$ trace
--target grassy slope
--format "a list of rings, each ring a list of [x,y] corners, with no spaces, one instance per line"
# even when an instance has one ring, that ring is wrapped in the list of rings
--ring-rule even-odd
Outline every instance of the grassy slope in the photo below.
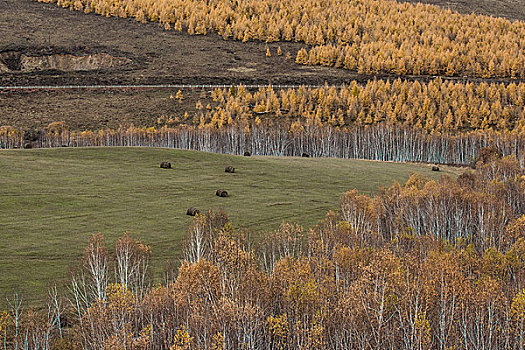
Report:
[[[194,206],[204,211],[211,208],[223,208],[228,212],[235,227],[247,227],[256,231],[275,229],[282,221],[294,221],[306,226],[313,226],[328,210],[337,208],[338,198],[344,191],[355,188],[370,195],[382,185],[389,185],[394,180],[405,181],[414,170],[425,175],[436,176],[428,166],[335,159],[256,157],[243,157],[164,149],[132,148],[94,148],[84,149],[13,150],[0,152],[0,305],[5,304],[3,296],[16,288],[25,292],[27,300],[34,301],[43,296],[46,288],[53,278],[62,279],[66,277],[68,266],[78,260],[91,233],[104,232],[109,247],[123,231],[129,230],[139,239],[151,245],[158,271],[166,259],[177,259],[180,252],[180,243],[192,218],[184,214],[188,207]],[[227,189],[232,196],[228,198],[215,197],[215,191],[219,188]],[[171,160],[174,170],[159,169],[158,164],[164,160]],[[227,175],[223,168],[232,164],[239,172]]]

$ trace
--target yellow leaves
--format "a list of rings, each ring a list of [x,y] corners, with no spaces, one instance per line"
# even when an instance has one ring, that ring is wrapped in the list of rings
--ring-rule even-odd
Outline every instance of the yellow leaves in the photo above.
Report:
[[[141,337],[150,337],[152,332],[152,326],[151,324],[147,324],[139,333]]]
[[[444,120],[443,125],[443,129],[446,131],[452,131],[455,129],[454,118],[454,117],[450,108]]]
[[[239,289],[237,292],[248,292],[248,290],[263,281],[262,277],[257,270],[256,260],[252,252],[247,250],[237,241],[232,238],[233,228],[230,232],[227,228],[228,224],[226,224],[224,229],[220,231],[215,244],[214,253],[218,262],[218,264],[224,276],[230,276],[229,279],[235,281]],[[236,281],[236,279],[242,276],[242,281]]]
[[[432,329],[431,328],[430,321],[427,317],[426,313],[418,312],[414,323],[414,327],[416,331],[416,335],[420,348],[426,349],[430,347],[432,334],[431,333]]]
[[[0,126],[0,137],[8,138],[13,139],[17,139],[21,138],[22,131],[19,129],[9,126]]]
[[[58,135],[63,133],[64,132],[68,131],[68,128],[65,122],[52,122],[46,128],[49,133]]]
[[[174,337],[173,344],[170,348],[170,350],[191,350],[193,345],[193,337],[190,336],[185,326],[181,325],[177,330],[175,335]]]
[[[0,333],[2,332],[6,332],[7,330],[7,326],[10,319],[10,315],[6,312],[8,311],[2,311],[4,312],[0,313]]]
[[[152,330],[152,325],[151,323],[144,326],[145,327],[140,330],[138,337],[134,337],[132,340],[132,349],[135,350],[144,350],[149,349],[151,348]]]
[[[143,10],[141,9],[140,9],[136,12],[135,17],[136,21],[142,23],[146,23],[146,17]]]
[[[254,113],[258,113],[261,114],[267,112],[267,107],[265,103],[266,102],[259,102],[261,103],[258,103],[254,106],[253,111]]]
[[[224,350],[227,348],[226,347],[223,334],[221,332],[217,332],[212,338],[212,342],[211,349],[214,350]]]
[[[281,314],[283,315],[278,315],[274,316],[272,315],[267,318],[267,323],[272,335],[272,336],[276,337],[281,344],[284,345],[289,331],[289,327],[286,314]]]
[[[406,188],[412,188],[420,190],[422,190],[429,181],[429,179],[417,173],[413,173],[410,177],[405,184]]]
[[[289,287],[286,292],[287,299],[293,304],[297,305],[297,307],[302,308],[312,304],[319,300],[319,290],[317,285],[314,280],[308,280],[306,281],[292,281]]]
[[[173,27],[173,31],[174,30],[180,33],[182,32],[182,24],[180,20],[177,20],[174,25]]]
[[[307,310],[317,310],[322,298],[320,298],[320,286],[316,283],[311,266],[307,259],[303,258],[296,259],[294,258],[283,258],[277,262],[274,268],[272,276],[273,279],[283,284],[282,286],[283,295],[290,304],[290,308],[296,312],[307,312]]]
[[[293,134],[294,133],[301,133],[304,129],[304,128],[299,120],[298,120],[291,123],[289,132]]]
[[[184,98],[183,95],[183,94],[181,90],[178,90],[175,96],[175,97],[179,102],[180,104]]]
[[[298,51],[295,62],[299,64],[307,64],[308,62],[308,55],[307,51],[303,48],[302,48]]]
[[[364,250],[357,248],[352,248],[345,246],[339,245],[334,249],[333,260],[339,274],[340,274],[339,278],[349,278],[357,276],[360,266],[359,267],[360,262],[365,261],[367,254],[366,250]]]
[[[210,262],[202,259],[199,261],[192,264],[184,262],[180,268],[179,273],[174,285],[175,289],[179,291],[181,297],[185,295],[190,297],[199,298],[212,298],[212,300],[216,298],[220,295],[221,275],[219,268]]]
[[[513,298],[511,306],[511,313],[514,319],[520,322],[524,322],[525,320],[525,289],[523,289]]]
[[[375,204],[373,199],[364,195],[359,195],[357,190],[352,190],[343,194],[340,199],[339,204],[343,218],[351,227],[354,233],[361,234],[371,229],[371,223],[375,221],[376,213]]]
[[[483,254],[481,262],[481,271],[485,274],[493,277],[494,278],[498,278],[504,275],[508,268],[506,260],[504,254],[493,247],[491,247]]]
[[[525,215],[522,215],[522,216],[514,220],[507,225],[505,230],[506,232],[506,236],[513,241],[518,241],[518,239],[525,239]]]
[[[112,283],[114,284],[109,284],[106,291],[107,295],[108,308],[116,311],[121,312],[131,313],[134,307],[135,303],[135,299],[132,292],[124,286],[117,283]]]
[[[76,0],[73,5],[73,9],[77,11],[82,11],[83,9],[83,5],[81,1],[80,0]]]
[[[325,330],[324,326],[319,322],[315,322],[312,326],[308,335],[308,341],[309,345],[308,348],[313,350],[316,349],[320,350],[325,349],[326,349]]]

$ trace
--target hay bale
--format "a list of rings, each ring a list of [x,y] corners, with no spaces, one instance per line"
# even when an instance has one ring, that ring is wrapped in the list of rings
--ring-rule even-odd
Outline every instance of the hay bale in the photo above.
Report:
[[[166,161],[164,161],[160,163],[160,168],[167,169],[171,169],[171,163]]]
[[[196,214],[200,214],[200,212],[197,208],[193,207],[191,207],[187,209],[186,215],[193,216],[198,215]]]
[[[310,154],[305,152],[303,152],[302,155],[302,157],[310,157]]]
[[[245,151],[244,154],[244,156],[249,156],[247,157],[251,156],[251,152],[247,151]]]
[[[228,192],[225,190],[220,189],[216,191],[216,195],[220,197],[228,197]]]
[[[228,173],[235,173],[235,168],[231,166],[227,166],[225,169],[225,172]]]
[[[440,171],[440,168],[437,166],[432,166],[432,171]]]

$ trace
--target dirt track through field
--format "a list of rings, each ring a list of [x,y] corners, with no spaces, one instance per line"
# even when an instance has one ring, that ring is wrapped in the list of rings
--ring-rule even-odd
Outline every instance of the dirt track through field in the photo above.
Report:
[[[0,86],[0,90],[13,90],[17,91],[36,90],[89,90],[93,89],[106,90],[120,90],[135,89],[139,90],[148,89],[204,89],[227,88],[234,86],[243,86],[248,89],[266,88],[269,85],[254,85],[252,84],[246,85],[242,83],[228,85],[222,84],[171,84],[149,85],[51,85],[7,86]],[[280,84],[276,85],[271,85],[275,88],[298,88],[302,86],[309,88],[317,88],[327,86],[325,85],[283,85]],[[327,85],[330,86],[334,86],[339,88],[345,85]]]
[[[131,84],[121,85],[117,84],[103,85],[28,85],[0,86],[0,91],[22,91],[45,90],[138,90],[185,89],[200,89],[229,88],[233,86],[243,86],[248,89],[255,89],[264,88],[270,85],[275,88],[281,88],[285,89],[302,87],[311,88],[332,87],[341,88],[349,85],[340,83],[332,84],[328,83],[322,84],[248,84],[244,82],[240,81],[229,84],[136,84]],[[430,77],[425,76],[419,77],[406,77],[399,77],[404,80],[417,80],[424,82],[434,79],[440,78],[444,80],[448,80],[461,82],[488,83],[502,83],[506,84],[513,83],[519,83],[525,81],[522,79],[489,79],[479,78],[434,76]],[[398,77],[388,77],[395,80]]]

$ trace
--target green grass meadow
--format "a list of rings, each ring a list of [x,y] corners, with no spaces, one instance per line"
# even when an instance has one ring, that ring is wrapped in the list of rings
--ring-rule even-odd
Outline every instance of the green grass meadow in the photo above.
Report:
[[[68,266],[79,261],[89,236],[101,231],[111,252],[115,239],[125,231],[131,231],[134,237],[151,246],[157,278],[165,261],[179,258],[181,243],[192,217],[185,215],[188,207],[194,206],[202,210],[225,208],[235,228],[245,227],[257,234],[277,228],[282,221],[296,222],[306,227],[314,226],[330,209],[336,209],[339,197],[343,192],[355,188],[366,194],[374,194],[380,186],[389,186],[394,180],[405,182],[413,171],[432,177],[444,174],[432,172],[428,165],[390,163],[353,160],[314,158],[246,157],[158,148],[62,148],[34,150],[0,150],[0,309],[6,305],[4,296],[9,296],[15,289],[22,292],[26,304],[39,304],[45,297],[47,288],[54,279],[60,284],[67,278]],[[159,163],[164,160],[172,162],[173,170],[159,169]],[[227,190],[231,197],[223,198],[215,196],[215,191],[220,188]],[[236,168],[236,174],[226,174],[223,169],[230,164]]]

